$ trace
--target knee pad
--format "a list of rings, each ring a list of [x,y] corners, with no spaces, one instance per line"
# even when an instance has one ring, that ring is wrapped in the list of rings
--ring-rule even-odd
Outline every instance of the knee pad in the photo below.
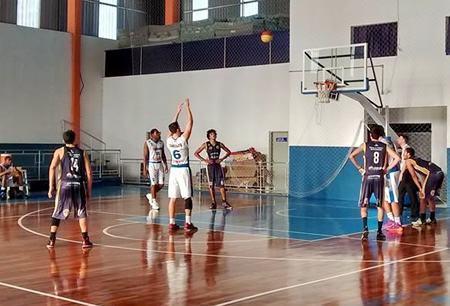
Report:
[[[193,206],[192,198],[187,198],[189,199],[185,199],[185,209],[192,210]]]
[[[60,224],[60,219],[52,218],[51,225],[52,226],[57,226],[57,228]]]

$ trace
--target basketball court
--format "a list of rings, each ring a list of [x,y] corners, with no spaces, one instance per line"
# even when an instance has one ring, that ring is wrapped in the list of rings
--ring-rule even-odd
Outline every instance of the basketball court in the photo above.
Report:
[[[450,305],[448,178],[450,136],[446,110],[449,104],[450,4],[443,0],[421,1],[385,0],[374,2],[355,0],[318,2],[309,0],[0,0],[0,277],[0,305]]]
[[[369,243],[363,246],[360,241],[359,228],[355,223],[359,218],[358,210],[340,202],[304,201],[275,196],[232,195],[232,201],[240,204],[232,213],[210,212],[206,194],[199,194],[194,221],[200,231],[187,240],[182,233],[171,236],[167,233],[167,213],[164,208],[156,215],[149,214],[148,203],[140,196],[144,189],[136,187],[125,187],[120,192],[115,188],[105,188],[91,201],[89,211],[92,226],[89,233],[96,246],[90,251],[81,251],[76,223],[70,222],[62,229],[54,251],[48,252],[44,247],[47,238],[48,222],[54,206],[46,200],[1,207],[2,241],[2,304],[20,305],[26,298],[27,304],[133,305],[188,304],[223,305],[244,304],[324,304],[397,303],[420,304],[431,300],[438,304],[447,304],[448,296],[446,283],[448,254],[447,216],[444,211],[438,226],[419,230],[407,228],[401,237],[394,237],[384,242],[377,242],[372,231]],[[376,220],[371,217],[372,228]]]

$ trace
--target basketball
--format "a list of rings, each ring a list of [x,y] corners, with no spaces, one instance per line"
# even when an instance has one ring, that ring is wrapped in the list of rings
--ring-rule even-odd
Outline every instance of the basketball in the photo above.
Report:
[[[266,30],[261,33],[261,41],[264,43],[270,43],[273,39],[273,34],[270,30]]]

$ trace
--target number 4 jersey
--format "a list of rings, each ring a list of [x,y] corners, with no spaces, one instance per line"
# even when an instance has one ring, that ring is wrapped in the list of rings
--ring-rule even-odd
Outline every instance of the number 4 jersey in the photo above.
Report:
[[[169,137],[167,140],[167,146],[170,152],[172,161],[171,163],[172,167],[189,167],[189,151],[188,144],[184,136],[181,136],[175,139],[173,137]]]
[[[64,155],[61,162],[61,180],[64,182],[81,182],[85,181],[86,173],[84,165],[84,151],[76,147],[70,147],[64,146]]]

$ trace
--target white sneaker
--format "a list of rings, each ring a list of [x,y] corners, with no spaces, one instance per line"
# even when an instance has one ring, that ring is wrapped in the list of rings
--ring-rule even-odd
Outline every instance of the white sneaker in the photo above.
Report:
[[[153,200],[151,193],[147,193],[146,195],[146,199],[147,198],[150,205],[152,204],[152,200]]]
[[[158,203],[154,198],[150,204],[152,209],[155,210],[159,210],[159,205]]]
[[[413,227],[421,227],[423,224],[420,218],[418,220],[411,223]]]

